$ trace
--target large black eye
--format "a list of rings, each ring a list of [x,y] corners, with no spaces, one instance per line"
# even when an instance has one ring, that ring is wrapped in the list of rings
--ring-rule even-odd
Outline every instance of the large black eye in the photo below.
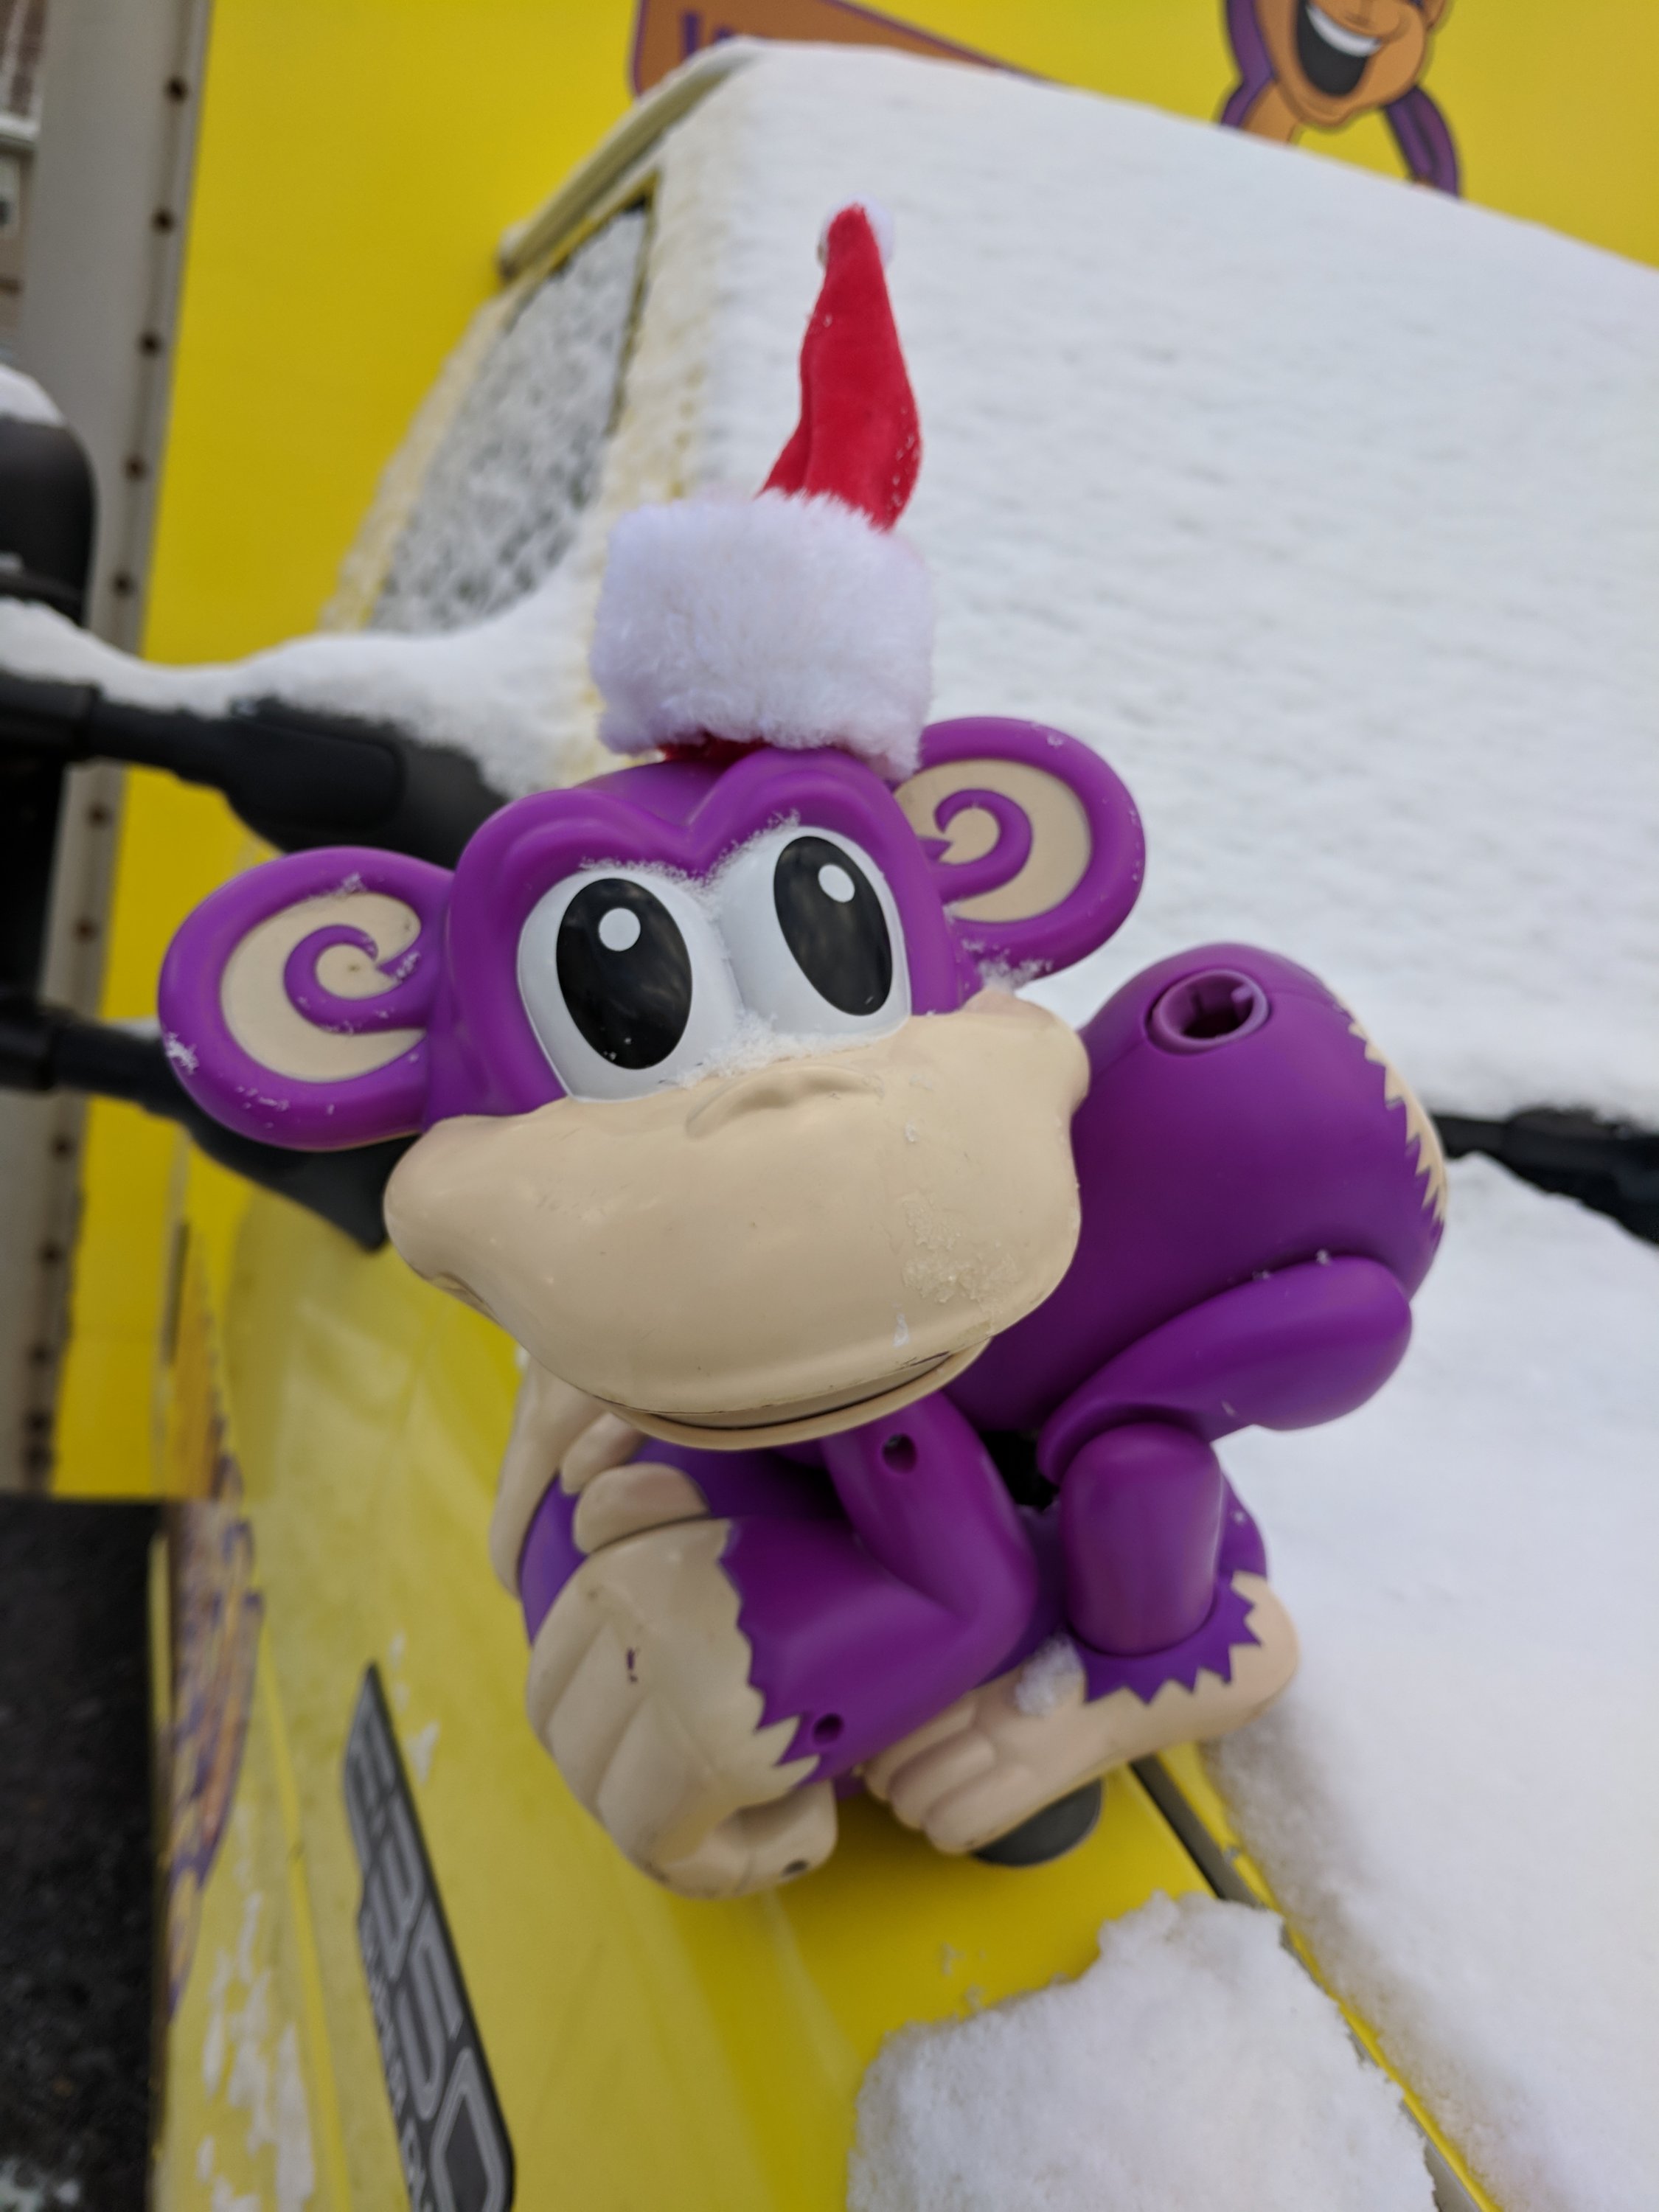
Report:
[[[568,1009],[583,1038],[605,1061],[628,1070],[653,1067],[669,1058],[686,1030],[693,1000],[693,967],[681,931],[660,899],[641,882],[617,876],[591,882],[571,900],[558,926],[556,959],[557,977]]]
[[[791,954],[813,988],[833,1006],[850,1017],[873,1014],[886,1004],[891,988],[894,957],[886,918],[874,888],[849,852],[822,837],[807,835],[793,839],[778,855],[772,880],[776,916]]]
[[[516,964],[519,993],[537,1039],[568,1096],[590,1101],[635,1099],[690,1079],[723,1048],[742,1023],[743,1011],[723,943],[705,901],[683,878],[619,861],[581,871],[552,885],[526,916],[520,933]]]

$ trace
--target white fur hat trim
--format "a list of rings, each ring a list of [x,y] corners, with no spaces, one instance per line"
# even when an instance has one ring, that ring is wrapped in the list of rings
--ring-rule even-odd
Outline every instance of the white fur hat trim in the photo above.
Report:
[[[832,745],[856,753],[896,780],[913,773],[931,698],[933,620],[927,573],[913,549],[836,498],[765,492],[752,499],[706,496],[635,510],[615,526],[598,607],[590,665],[606,706],[599,734],[614,751],[634,754],[708,735],[796,750]]]

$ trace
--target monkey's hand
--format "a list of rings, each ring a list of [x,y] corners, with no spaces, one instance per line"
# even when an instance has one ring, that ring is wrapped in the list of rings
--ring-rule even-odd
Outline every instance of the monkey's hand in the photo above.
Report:
[[[1294,1672],[1297,1646],[1289,1619],[1265,1579],[1240,1572],[1233,1586],[1249,1602],[1248,1625],[1257,1642],[1232,1647],[1230,1680],[1200,1670],[1194,1689],[1174,1679],[1164,1682],[1149,1701],[1124,1687],[1091,1700],[1081,1668],[1040,1680],[1024,1666],[985,1684],[866,1765],[865,1781],[904,1824],[921,1830],[944,1853],[979,1850],[1052,1802],[1115,1766],[1176,1744],[1220,1736],[1251,1719],[1275,1698]]]
[[[520,1560],[525,1540],[543,1496],[556,1480],[568,1497],[580,1497],[596,1480],[628,1462],[642,1441],[640,1432],[597,1401],[532,1362],[520,1386],[511,1432],[501,1470],[489,1536],[490,1558],[499,1580],[512,1595],[518,1595]],[[617,1515],[609,1516],[615,1533],[621,1533]]]
[[[535,1638],[526,1694],[531,1722],[574,1793],[637,1867],[683,1893],[709,1897],[738,1895],[811,1869],[829,1856],[836,1835],[832,1786],[797,1787],[817,1762],[784,1758],[796,1726],[789,1718],[763,1725],[763,1698],[750,1684],[750,1646],[738,1626],[738,1595],[720,1562],[732,1523],[702,1517],[621,1537],[596,1549],[561,1591]]]

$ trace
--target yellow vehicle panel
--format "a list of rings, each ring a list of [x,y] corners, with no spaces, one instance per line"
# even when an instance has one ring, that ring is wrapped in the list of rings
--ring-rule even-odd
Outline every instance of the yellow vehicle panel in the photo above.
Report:
[[[169,1479],[216,1531],[195,1571],[215,1580],[223,1621],[214,1663],[226,1695],[191,1697],[191,1646],[184,1639],[185,1702],[216,1740],[200,1758],[181,1711],[179,1771],[210,1777],[199,1822],[178,1782],[168,1954],[183,1990],[170,2033],[162,2203],[209,2205],[216,2174],[240,2189],[276,2180],[283,2151],[273,2101],[268,2132],[253,2124],[250,2081],[303,2081],[317,2203],[397,2204],[403,2187],[356,1926],[362,1885],[342,1790],[342,1751],[365,1668],[379,1668],[453,1939],[517,2158],[520,2203],[551,2203],[556,2186],[597,2207],[653,2202],[714,2208],[838,2205],[857,2081],[886,2033],[908,2021],[937,2019],[1083,1969],[1102,1919],[1206,1884],[1131,1774],[1115,1777],[1094,1838],[1053,1867],[1018,1872],[942,1858],[868,1802],[845,1806],[842,1842],[828,1869],[797,1888],[715,1906],[674,1898],[627,1866],[535,1747],[521,1708],[526,1646],[518,1613],[485,1565],[485,1528],[515,1379],[512,1351],[495,1328],[416,1281],[391,1252],[365,1256],[339,1234],[198,1164],[190,1173],[195,1231],[183,1263],[165,1456]],[[198,1879],[179,1871],[215,1814],[240,1739],[240,1775],[212,1860]],[[246,1528],[248,1572],[218,1532]],[[246,1638],[226,1622],[251,1612]]]

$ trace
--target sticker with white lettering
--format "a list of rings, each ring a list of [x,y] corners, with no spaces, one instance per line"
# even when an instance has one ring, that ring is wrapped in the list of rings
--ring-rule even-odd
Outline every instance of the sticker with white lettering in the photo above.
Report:
[[[377,1668],[371,1664],[365,1675],[347,1741],[343,1776],[345,1805],[364,1882],[356,1929],[412,2212],[509,2212],[515,2186],[512,2151],[428,1856]]]

